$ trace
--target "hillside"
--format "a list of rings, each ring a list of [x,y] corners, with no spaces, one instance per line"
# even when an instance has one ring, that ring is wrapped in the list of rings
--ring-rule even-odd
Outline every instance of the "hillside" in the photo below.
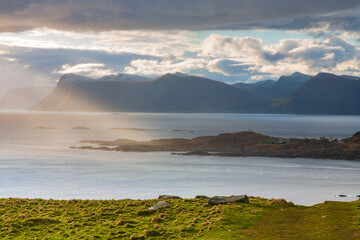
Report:
[[[258,94],[258,95],[270,98],[282,98],[287,97],[293,94],[304,85],[307,81],[311,79],[312,76],[303,74],[298,72],[296,72],[288,76],[281,76],[275,84],[271,87],[270,88],[261,86],[261,85],[255,88],[254,88],[252,92]]]
[[[288,98],[281,100],[277,103],[282,112],[302,114],[319,114],[354,115],[360,114],[360,81],[327,73],[320,73],[314,77],[303,85],[294,95]]]
[[[359,239],[360,225],[360,202],[327,202],[309,207],[297,206],[282,199],[264,199],[257,197],[249,197],[249,203],[230,203],[223,205],[208,205],[208,199],[203,197],[195,199],[171,199],[165,200],[169,206],[155,210],[148,210],[150,206],[163,200],[158,199],[148,200],[47,200],[35,199],[19,199],[15,198],[1,199],[0,234],[1,239],[133,239],[273,239],[300,239],[323,239],[352,240]]]
[[[67,81],[67,76],[63,76],[60,80],[58,85],[53,93],[38,104],[32,107],[33,110],[78,111],[117,111],[140,112],[254,112],[265,111],[266,107],[264,103],[264,99],[253,94],[230,85],[204,78],[193,76],[182,76],[171,74],[167,74],[152,80],[122,81]]]

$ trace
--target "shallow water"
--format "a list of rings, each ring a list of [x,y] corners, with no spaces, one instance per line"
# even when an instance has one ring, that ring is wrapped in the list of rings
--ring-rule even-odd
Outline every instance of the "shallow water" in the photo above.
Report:
[[[248,130],[281,137],[325,137],[342,138],[350,136],[360,128],[360,116],[314,116],[247,114],[176,114],[104,113],[92,114],[21,112],[0,112],[0,197],[15,197],[63,199],[78,198],[89,199],[154,198],[161,194],[173,194],[185,197],[193,197],[198,194],[217,195],[245,194],[270,198],[285,198],[299,204],[309,205],[329,200],[353,201],[357,198],[338,198],[333,195],[342,194],[355,195],[360,194],[360,162],[335,160],[289,159],[246,157],[229,158],[225,157],[174,156],[169,153],[132,153],[74,150],[67,148],[80,140],[87,139],[112,140],[119,138],[128,138],[138,140],[144,140],[156,138],[191,137]],[[88,130],[73,130],[77,125],[91,128]],[[108,130],[111,128],[139,128],[126,130]],[[36,127],[55,128],[53,129],[40,129]]]

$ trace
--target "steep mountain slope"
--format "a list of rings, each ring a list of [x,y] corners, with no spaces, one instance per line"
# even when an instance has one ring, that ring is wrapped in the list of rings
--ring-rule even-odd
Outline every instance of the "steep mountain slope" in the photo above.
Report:
[[[345,114],[360,114],[360,80],[354,80],[327,73],[320,73],[304,84],[294,95],[286,99],[277,102],[278,106],[283,112],[303,114]]]
[[[39,102],[47,96],[53,91],[55,87],[30,87],[28,88],[20,88],[10,89],[0,100],[0,109],[23,109],[21,110],[27,109],[33,105]]]
[[[221,82],[214,81],[209,79],[193,76],[182,76],[171,74],[167,74],[153,80],[137,81],[94,81],[66,82],[66,76],[63,76],[55,90],[51,95],[38,104],[32,107],[33,110],[79,111],[118,111],[141,112],[260,112],[266,110],[264,99],[253,94]]]
[[[261,86],[256,87],[252,92],[262,96],[270,98],[282,98],[287,97],[293,94],[305,83],[309,80],[310,80],[312,76],[303,74],[298,72],[296,72],[288,76],[281,76],[273,87],[269,88],[265,88]]]

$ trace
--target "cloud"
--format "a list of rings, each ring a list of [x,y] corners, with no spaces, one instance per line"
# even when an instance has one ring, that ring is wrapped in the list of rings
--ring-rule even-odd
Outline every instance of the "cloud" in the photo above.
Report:
[[[198,70],[205,69],[208,61],[204,59],[196,59],[192,58],[184,59],[180,59],[180,60],[172,58],[168,58],[161,61],[155,60],[146,60],[142,59],[136,60],[131,61],[130,66],[125,67],[125,72],[129,74],[157,75],[160,75],[168,73],[174,73],[178,72],[187,73],[193,70]]]
[[[77,31],[99,31],[142,29],[156,29],[160,30],[179,29],[186,30],[246,28],[276,27],[281,28],[300,27],[293,24],[291,19],[297,19],[297,22],[304,18],[303,23],[298,25],[305,26],[317,20],[308,20],[307,17],[311,16],[316,18],[330,15],[335,16],[348,24],[353,25],[347,15],[343,16],[341,12],[356,9],[360,4],[358,0],[324,0],[320,1],[306,0],[299,1],[289,0],[225,0],[221,1],[215,0],[185,0],[179,1],[157,0],[106,0],[102,1],[94,0],[14,0],[8,1],[0,1],[0,31],[20,31],[40,27],[46,27],[54,29]],[[336,18],[326,18],[335,27],[339,27],[336,22],[330,20]],[[266,22],[273,22],[269,27]]]
[[[48,74],[60,69],[62,65],[68,64],[69,65],[74,65],[84,63],[88,63],[99,62],[106,65],[108,68],[112,68],[116,71],[122,71],[124,67],[128,65],[132,60],[139,59],[144,59],[151,60],[149,59],[159,60],[160,58],[148,55],[142,55],[131,53],[111,53],[104,51],[78,50],[74,49],[41,49],[35,48],[13,47],[0,46],[0,51],[4,48],[4,57],[14,59],[17,63],[25,65],[31,65],[30,68],[35,71],[40,71]]]
[[[79,74],[85,76],[96,78],[102,77],[103,76],[116,74],[113,69],[106,68],[105,64],[99,63],[81,63],[83,64],[71,65],[67,64],[63,65],[61,70],[57,71],[56,73],[62,74],[66,74],[70,73]]]
[[[0,34],[0,44],[11,47],[19,47],[45,49],[63,49],[82,50],[103,51],[116,54],[125,53],[129,53],[142,55],[163,56],[171,54],[177,56],[182,56],[185,51],[191,51],[196,50],[196,45],[191,42],[198,39],[192,38],[193,32],[185,31],[138,31],[134,30],[128,31],[113,31],[96,33],[92,32],[73,32],[61,31],[43,28],[39,28],[19,33],[4,33]]]
[[[207,70],[210,72],[215,72],[220,73],[226,76],[237,75],[245,74],[248,75],[253,71],[248,70],[255,65],[253,65],[239,62],[227,59],[217,59],[210,61],[207,65]]]
[[[241,58],[239,57],[248,58],[258,58],[261,53],[262,41],[258,39],[250,37],[246,37],[242,38],[225,36],[218,34],[212,34],[204,40],[201,45],[201,52],[198,56],[221,57],[230,57]]]
[[[212,34],[201,44],[202,48],[198,56],[211,59],[207,65],[208,72],[217,72],[226,75],[240,75],[245,74],[252,75],[252,78],[258,78],[259,76],[276,77],[298,71],[313,74],[321,71],[325,71],[343,74],[357,74],[350,71],[356,69],[356,63],[360,65],[360,48],[355,46],[341,37],[336,36],[332,36],[324,40],[310,39],[286,39],[280,40],[278,44],[264,45],[260,39],[246,37],[242,38]],[[351,63],[351,67],[345,68],[344,63]]]

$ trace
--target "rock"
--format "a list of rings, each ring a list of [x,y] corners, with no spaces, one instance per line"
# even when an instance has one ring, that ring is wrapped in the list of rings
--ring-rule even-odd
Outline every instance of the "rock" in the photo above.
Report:
[[[198,195],[194,198],[197,199],[208,199],[209,197],[205,195]]]
[[[236,202],[245,203],[249,203],[249,201],[247,195],[234,195],[230,196],[216,196],[209,199],[208,202],[211,205],[215,205],[231,203]]]
[[[356,195],[356,197],[360,198],[360,195]]]
[[[338,197],[347,197],[347,195],[341,194],[339,194]]]
[[[181,197],[173,195],[159,195],[158,199],[183,199]]]
[[[169,203],[168,203],[165,201],[161,201],[159,202],[158,202],[149,208],[148,210],[156,210],[162,208],[164,208],[170,206]]]

